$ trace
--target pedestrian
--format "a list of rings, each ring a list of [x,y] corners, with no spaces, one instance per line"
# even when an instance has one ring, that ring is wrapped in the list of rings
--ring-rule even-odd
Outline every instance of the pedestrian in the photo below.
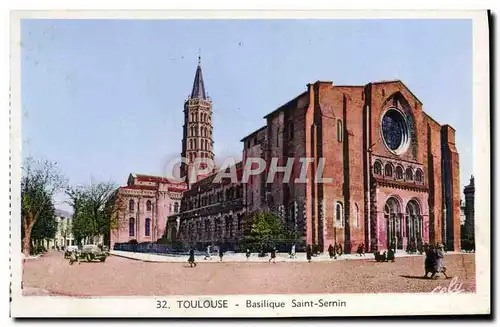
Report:
[[[296,247],[294,243],[291,248],[290,254],[290,258],[293,259],[295,259],[296,255]]]
[[[248,261],[251,254],[250,250],[248,248],[246,251],[246,260]]]
[[[444,265],[444,255],[445,253],[443,244],[439,244],[438,247],[435,252],[435,257],[436,259],[434,265],[434,272],[431,278],[435,277],[436,273],[443,273],[445,277],[445,278],[449,279],[446,273],[446,268]]]
[[[190,267],[196,267],[197,263],[196,265],[195,259],[194,250],[192,247],[189,252],[189,257],[188,261],[190,265]]]
[[[211,255],[210,253],[211,249],[210,245],[208,245],[206,251],[205,258],[203,259],[208,260],[206,259],[211,260]]]
[[[387,255],[387,261],[395,262],[395,253],[393,249],[389,249]]]
[[[339,257],[343,254],[341,253],[343,253],[341,244],[339,243],[336,247],[336,252]]]
[[[223,256],[224,255],[223,252],[222,247],[219,247],[219,254],[220,262],[222,262]]]
[[[307,244],[306,253],[306,257],[309,263],[311,262],[312,254],[312,249],[310,243],[308,246]]]
[[[71,251],[70,256],[69,264],[71,265],[78,260],[76,255],[75,251]]]
[[[436,255],[435,250],[433,244],[429,245],[425,248],[425,252],[426,256],[424,264],[425,272],[424,278],[428,278],[429,276],[428,275],[430,272],[433,277],[435,275],[434,268],[436,259]]]
[[[273,263],[277,263],[275,262],[276,258],[276,253],[277,251],[275,246],[271,251],[271,256],[269,260],[269,262],[273,261]]]
[[[334,248],[331,243],[328,248],[328,251],[330,258],[331,259],[335,257],[336,260],[336,258]]]

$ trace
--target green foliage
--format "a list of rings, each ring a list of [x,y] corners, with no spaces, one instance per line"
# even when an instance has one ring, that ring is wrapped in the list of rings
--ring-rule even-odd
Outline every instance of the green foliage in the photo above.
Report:
[[[30,253],[30,249],[34,240],[40,240],[44,238],[50,238],[54,236],[56,227],[54,216],[54,209],[52,197],[64,187],[66,181],[59,172],[56,163],[42,160],[36,160],[32,158],[27,158],[23,164],[22,168],[23,172],[21,180],[21,207],[22,223],[23,253]]]
[[[74,210],[72,228],[72,232],[75,239],[79,244],[82,239],[96,237],[100,235],[108,235],[112,229],[116,224],[116,188],[113,183],[108,182],[104,184],[103,182],[66,190],[71,200],[70,203]]]
[[[257,212],[251,218],[251,227],[249,235],[246,236],[243,244],[243,248],[248,248],[252,251],[262,251],[260,250],[268,251],[274,247],[283,248],[287,244],[295,243],[295,235],[287,232],[281,218],[276,214],[269,212]]]

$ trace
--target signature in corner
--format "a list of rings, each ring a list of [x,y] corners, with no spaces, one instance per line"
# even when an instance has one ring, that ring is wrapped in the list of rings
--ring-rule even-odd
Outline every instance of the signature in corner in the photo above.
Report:
[[[463,287],[463,283],[458,283],[458,277],[453,277],[448,286],[439,286],[435,287],[431,293],[432,294],[458,294],[463,292],[464,291]]]

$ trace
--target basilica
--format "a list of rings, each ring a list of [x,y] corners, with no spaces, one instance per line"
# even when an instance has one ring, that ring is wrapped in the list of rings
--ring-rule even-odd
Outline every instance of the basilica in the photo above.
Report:
[[[450,250],[458,250],[460,246],[460,211],[459,156],[455,146],[455,131],[451,126],[438,123],[423,110],[423,104],[401,80],[379,81],[361,85],[337,85],[330,81],[319,81],[306,85],[305,91],[264,116],[262,127],[242,137],[242,162],[235,165],[239,178],[245,162],[250,158],[259,158],[268,163],[275,159],[282,163],[291,162],[295,172],[300,171],[300,163],[306,158],[315,163],[321,162],[321,173],[330,180],[316,182],[314,177],[320,166],[311,164],[305,171],[307,180],[285,182],[281,171],[271,183],[267,179],[268,167],[262,174],[251,176],[247,182],[221,181],[213,183],[214,173],[189,180],[188,172],[196,158],[214,159],[212,100],[206,95],[201,66],[198,62],[191,94],[184,104],[184,120],[181,156],[188,159],[181,169],[181,176],[188,177],[185,182],[173,182],[164,177],[130,174],[127,185],[119,189],[124,205],[119,214],[118,228],[111,233],[111,245],[130,241],[153,242],[162,237],[172,241],[200,248],[210,245],[221,245],[234,250],[251,223],[251,213],[259,211],[273,211],[281,217],[287,228],[295,232],[299,249],[308,244],[316,244],[325,251],[330,244],[340,244],[346,253],[354,252],[360,244],[369,251],[383,250],[393,246],[400,250],[427,242],[441,242]]]

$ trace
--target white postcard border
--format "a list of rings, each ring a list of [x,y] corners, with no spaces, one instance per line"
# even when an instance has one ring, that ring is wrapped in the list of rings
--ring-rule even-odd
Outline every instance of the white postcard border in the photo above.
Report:
[[[490,223],[491,212],[490,195],[490,176],[489,55],[488,23],[486,11],[441,11],[437,10],[423,11],[314,11],[310,10],[296,11],[285,10],[261,11],[206,11],[19,11],[11,13],[11,120],[12,177],[11,252],[12,294],[11,312],[13,317],[61,317],[65,316],[80,317],[87,316],[102,317],[264,317],[404,315],[455,314],[466,314],[489,313],[491,300]],[[476,234],[476,294],[439,295],[433,294],[337,294],[259,295],[144,297],[103,297],[86,299],[59,297],[22,297],[21,291],[22,261],[20,235],[21,230],[20,219],[21,134],[20,41],[20,18],[68,18],[91,19],[95,18],[150,19],[176,18],[180,19],[201,18],[211,19],[222,18],[262,18],[266,19],[285,18],[358,19],[364,18],[433,19],[473,19],[473,88],[474,172],[476,189],[475,204]],[[179,309],[175,307],[176,300],[202,300],[207,299],[228,300],[229,309]],[[348,306],[312,310],[308,308],[290,308],[291,299],[303,300],[320,299],[345,301]],[[249,309],[244,306],[246,300],[259,301],[284,301],[288,304],[285,309]],[[171,309],[156,309],[156,300],[168,301]]]

